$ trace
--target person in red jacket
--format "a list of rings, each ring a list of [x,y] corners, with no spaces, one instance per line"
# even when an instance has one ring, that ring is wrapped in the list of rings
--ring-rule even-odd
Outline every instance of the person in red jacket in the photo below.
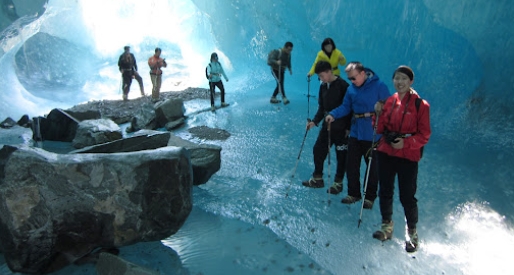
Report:
[[[393,227],[392,215],[393,211],[393,200],[395,176],[398,177],[400,200],[403,206],[408,230],[408,238],[406,242],[406,252],[413,252],[417,250],[419,243],[416,225],[418,221],[418,209],[416,196],[418,167],[418,163],[421,158],[422,148],[428,142],[431,132],[429,113],[430,106],[426,101],[421,99],[417,93],[411,86],[414,80],[414,74],[411,68],[407,66],[399,66],[393,74],[393,83],[397,92],[391,96],[384,102],[380,102],[375,105],[375,110],[379,117],[376,132],[382,135],[377,147],[379,186],[379,198],[382,220],[381,229],[373,233],[373,237],[382,241],[392,239]]]

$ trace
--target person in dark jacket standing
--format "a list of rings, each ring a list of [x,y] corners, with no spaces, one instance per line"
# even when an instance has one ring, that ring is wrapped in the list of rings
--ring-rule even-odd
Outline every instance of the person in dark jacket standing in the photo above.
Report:
[[[383,103],[376,103],[375,108],[376,113],[380,114],[377,129],[377,133],[383,134],[377,146],[379,167],[378,171],[379,177],[379,194],[380,210],[382,217],[381,229],[372,234],[374,238],[384,241],[392,238],[393,228],[392,216],[393,212],[393,199],[395,178],[397,174],[400,200],[403,207],[407,226],[407,239],[405,246],[406,252],[413,252],[418,249],[419,243],[416,225],[418,221],[418,211],[417,200],[415,196],[417,187],[418,162],[421,158],[422,148],[429,140],[431,133],[429,110],[430,106],[426,101],[421,99],[417,93],[411,86],[414,80],[414,74],[411,68],[407,66],[399,66],[393,74],[393,83],[397,92],[390,97]]]
[[[283,48],[273,50],[268,54],[268,58],[267,63],[271,68],[272,74],[276,81],[277,85],[270,100],[270,103],[279,103],[280,101],[276,97],[280,92],[284,104],[288,104],[290,102],[285,95],[284,86],[284,73],[287,68],[292,76],[291,57],[291,53],[293,49],[293,42],[286,42]]]
[[[144,96],[144,90],[143,81],[141,77],[138,72],[137,64],[136,60],[134,56],[130,51],[130,46],[124,46],[124,52],[119,58],[118,62],[119,70],[122,74],[123,84],[123,100],[128,100],[128,95],[133,77],[138,81],[140,88],[141,95]]]
[[[307,123],[306,129],[309,130],[321,122],[323,123],[317,139],[313,148],[314,162],[314,171],[312,177],[308,180],[301,183],[305,186],[315,188],[320,188],[324,187],[323,174],[323,165],[328,153],[329,148],[334,144],[336,149],[337,167],[333,185],[326,191],[332,194],[337,194],[341,192],[343,188],[342,182],[346,171],[346,163],[348,144],[348,137],[350,126],[351,114],[343,117],[331,123],[330,131],[328,131],[328,123],[324,121],[325,115],[332,110],[341,105],[345,96],[349,84],[338,76],[334,75],[331,64],[326,61],[320,61],[316,63],[315,72],[323,83],[320,86],[318,100],[318,109],[313,119]],[[328,145],[330,134],[330,146]]]
[[[345,204],[351,204],[361,200],[360,181],[360,170],[361,160],[363,157],[369,168],[369,178],[363,180],[368,183],[363,205],[364,209],[371,209],[377,196],[378,179],[376,158],[373,156],[371,164],[367,156],[368,152],[374,154],[372,148],[373,133],[372,118],[374,114],[374,106],[376,102],[387,99],[390,95],[388,88],[371,69],[365,68],[361,62],[351,62],[344,68],[348,78],[352,83],[348,89],[342,105],[331,111],[326,117],[326,122],[332,122],[336,119],[346,116],[353,112],[348,145],[347,173],[348,183],[348,195],[341,202]]]

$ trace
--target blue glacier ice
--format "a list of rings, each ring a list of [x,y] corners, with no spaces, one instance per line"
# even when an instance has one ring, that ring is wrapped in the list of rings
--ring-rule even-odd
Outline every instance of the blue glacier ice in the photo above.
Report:
[[[183,228],[175,235],[164,240],[155,254],[177,254],[184,274],[509,274],[512,247],[514,243],[514,160],[513,96],[514,88],[514,2],[505,0],[342,1],[192,0],[112,0],[51,0],[41,9],[42,1],[14,1],[19,18],[11,22],[2,12],[0,40],[0,118],[43,115],[55,107],[67,108],[88,100],[121,99],[119,74],[116,63],[124,45],[129,45],[137,60],[147,91],[152,89],[145,62],[156,46],[161,47],[169,65],[163,76],[163,91],[176,91],[191,87],[208,87],[203,72],[212,51],[217,52],[230,80],[225,83],[229,108],[193,116],[187,120],[188,127],[203,125],[225,129],[233,135],[226,141],[196,140],[222,146],[222,167],[207,184],[194,188],[194,209]],[[325,190],[313,190],[302,187],[299,180],[308,178],[313,169],[312,150],[318,129],[309,132],[295,171],[295,167],[305,131],[305,120],[316,111],[316,100],[305,95],[317,95],[318,81],[307,82],[306,75],[325,37],[332,37],[349,61],[358,60],[374,70],[393,92],[391,76],[397,65],[410,65],[415,71],[414,87],[431,105],[432,136],[420,164],[418,183],[420,251],[409,255],[403,250],[404,232],[403,210],[396,196],[394,205],[395,235],[392,241],[380,243],[370,237],[381,221],[378,207],[364,212],[362,225],[357,229],[360,205],[345,206],[340,203],[342,194],[328,198]],[[268,104],[275,84],[265,60],[269,51],[282,46],[285,41],[293,41],[293,74],[285,77],[285,91],[291,102],[288,106]],[[135,250],[122,250],[123,257],[166,274],[173,274],[169,263],[158,261],[145,245]],[[68,267],[57,274],[96,274],[92,266]],[[197,100],[185,103],[188,112],[208,106],[208,101]],[[1,259],[0,274],[12,274]],[[332,153],[332,166],[324,165],[334,173],[335,157]],[[190,139],[186,130],[175,133]],[[139,93],[133,83],[131,97]]]

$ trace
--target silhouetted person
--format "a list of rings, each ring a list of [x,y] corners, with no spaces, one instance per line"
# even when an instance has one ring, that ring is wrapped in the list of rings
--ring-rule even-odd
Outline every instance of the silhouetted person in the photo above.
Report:
[[[122,74],[123,84],[122,83],[123,95],[123,100],[128,100],[128,95],[133,77],[138,81],[140,87],[141,95],[144,96],[144,91],[143,82],[141,77],[137,71],[137,64],[136,60],[134,56],[130,51],[130,47],[125,45],[124,50],[124,54],[120,55],[118,63],[119,69]]]

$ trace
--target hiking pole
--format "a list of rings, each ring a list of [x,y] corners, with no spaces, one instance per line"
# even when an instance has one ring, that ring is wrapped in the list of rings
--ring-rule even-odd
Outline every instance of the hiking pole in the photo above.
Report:
[[[364,194],[360,211],[360,214],[358,224],[358,228],[359,228],[362,221],[362,216],[364,205],[369,177],[370,170],[372,163],[372,159],[375,143],[376,134],[376,130],[378,123],[379,116],[378,114],[374,115],[376,116],[375,124],[373,128],[373,137],[372,144],[370,149],[370,153],[368,157],[368,162],[364,187],[364,191],[363,194]]]
[[[291,178],[290,183],[286,191],[286,198],[288,197],[288,193],[292,185],[293,179],[295,175],[296,171],[300,158],[301,154],[303,150],[304,145],[309,129],[307,128],[305,133],[303,139],[299,153],[297,159],[293,172]],[[307,121],[308,123],[312,121],[308,117]]]
[[[331,179],[330,173],[331,169],[330,168],[331,161],[330,157],[331,143],[331,123],[328,123],[327,127],[328,135],[328,150],[327,154],[328,160],[328,173],[327,171],[328,181],[327,181],[330,185],[330,177]],[[330,196],[330,192],[327,192],[327,201],[329,207],[331,203]]]
[[[310,76],[307,76],[308,88],[308,92],[307,96],[308,100],[308,117],[310,117]]]

